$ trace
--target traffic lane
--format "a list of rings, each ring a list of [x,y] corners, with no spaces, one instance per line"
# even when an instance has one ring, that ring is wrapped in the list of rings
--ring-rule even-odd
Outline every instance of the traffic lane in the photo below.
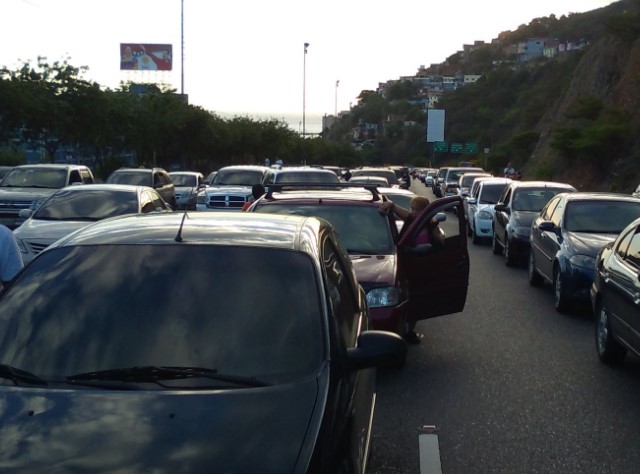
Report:
[[[631,356],[616,370],[600,364],[595,353],[593,319],[587,314],[560,315],[554,311],[550,287],[533,288],[528,285],[526,270],[505,267],[503,260],[493,255],[489,245],[469,247],[471,264],[470,287],[464,312],[418,323],[417,329],[426,333],[421,345],[410,347],[406,367],[400,371],[380,371],[377,409],[374,424],[374,453],[371,464],[371,473],[419,472],[418,436],[431,424],[437,427],[443,472],[636,472],[640,456],[634,447],[640,444],[640,360]]]

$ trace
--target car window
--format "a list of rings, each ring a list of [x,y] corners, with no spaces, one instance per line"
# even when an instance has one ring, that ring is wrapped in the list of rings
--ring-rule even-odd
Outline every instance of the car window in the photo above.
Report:
[[[548,202],[541,212],[541,218],[544,220],[550,221],[554,210],[561,198],[560,197],[556,198],[555,198]]]
[[[60,378],[77,373],[118,368],[149,366],[202,367],[216,369],[219,373],[257,378],[273,382],[293,380],[314,373],[322,359],[324,345],[321,297],[323,293],[312,259],[304,253],[272,248],[196,245],[106,245],[65,247],[45,252],[32,262],[32,270],[3,295],[3,316],[0,320],[0,360],[46,378]],[[55,294],[55,298],[41,297]]]
[[[486,204],[496,204],[498,201],[508,183],[486,183],[486,182],[481,185],[481,189],[479,195],[479,203]]]
[[[251,186],[262,182],[263,172],[258,170],[226,170],[222,169],[216,174],[212,182],[213,185],[238,185]]]
[[[513,206],[513,210],[522,211],[534,211],[539,212],[549,201],[554,195],[562,191],[560,189],[540,188],[539,189],[533,188],[522,188],[520,189],[516,189],[514,196]]]
[[[1,186],[6,187],[26,187],[47,188],[58,189],[64,187],[67,183],[67,172],[65,169],[27,168],[17,168],[2,179]]]
[[[54,194],[41,205],[33,215],[33,219],[50,220],[81,220],[94,221],[116,216],[138,212],[138,203],[136,193],[124,191],[102,190],[82,190],[62,189]]]
[[[196,187],[199,183],[199,178],[195,175],[177,174],[173,174],[169,176],[171,180],[175,186],[184,187]]]
[[[629,246],[630,241],[634,236],[636,229],[628,231],[625,236],[621,239],[620,239],[616,249],[616,253],[622,258],[626,257]]]
[[[144,213],[149,213],[155,211],[155,207],[150,192],[145,191],[141,193],[141,203],[140,201],[141,208],[141,212]]]
[[[564,199],[559,199],[554,208],[550,218],[551,222],[558,227],[561,225],[562,219],[566,203]]]
[[[115,172],[108,178],[107,182],[117,184],[126,184],[142,186],[148,186],[152,184],[151,174],[148,172],[126,171],[119,172]]]
[[[564,228],[569,231],[577,232],[596,233],[610,233],[619,234],[631,222],[640,215],[640,201],[636,202],[616,201],[570,201],[567,206],[564,221]]]
[[[394,244],[388,218],[379,212],[376,206],[369,206],[342,204],[338,205],[286,203],[278,202],[261,202],[255,207],[256,212],[320,217],[327,220],[333,225],[342,244],[349,253],[356,252],[371,254],[388,254],[393,252]]]
[[[275,177],[275,183],[339,183],[339,180],[335,173],[322,173],[310,171],[292,171],[290,172],[278,173]]]
[[[505,190],[499,200],[499,202],[504,204],[509,205],[510,201],[513,190],[510,186],[505,189]]]
[[[625,259],[640,269],[640,234],[636,228],[636,232],[632,233],[632,237],[626,254]]]

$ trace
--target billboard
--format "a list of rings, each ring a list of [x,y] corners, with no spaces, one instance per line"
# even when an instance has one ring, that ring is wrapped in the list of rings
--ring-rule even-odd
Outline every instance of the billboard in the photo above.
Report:
[[[440,142],[444,141],[445,110],[441,109],[428,109],[427,124],[427,142]]]
[[[129,43],[120,43],[120,70],[145,70],[168,71],[172,70],[172,45],[168,44],[151,44]]]

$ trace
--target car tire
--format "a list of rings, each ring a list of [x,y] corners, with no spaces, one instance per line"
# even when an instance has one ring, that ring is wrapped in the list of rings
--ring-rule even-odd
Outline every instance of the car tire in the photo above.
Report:
[[[517,260],[512,251],[511,248],[508,237],[505,237],[504,244],[504,250],[503,250],[505,265],[509,267],[513,267],[517,264]]]
[[[601,301],[597,307],[595,335],[596,349],[600,360],[607,364],[614,365],[620,363],[626,356],[627,350],[616,341],[614,339],[611,330],[608,313],[605,303]]]
[[[536,287],[542,286],[544,282],[543,278],[538,272],[535,267],[535,262],[534,257],[532,253],[530,253],[528,261],[528,280],[530,285]]]
[[[475,245],[479,245],[481,241],[481,239],[473,229],[472,232],[472,243]]]
[[[500,255],[503,253],[503,249],[501,245],[500,245],[496,236],[496,235],[495,231],[493,236],[492,243],[492,251],[494,255]]]
[[[557,312],[562,313],[566,312],[569,308],[570,304],[569,297],[565,288],[565,282],[559,267],[554,270],[553,286],[554,296],[554,306]]]

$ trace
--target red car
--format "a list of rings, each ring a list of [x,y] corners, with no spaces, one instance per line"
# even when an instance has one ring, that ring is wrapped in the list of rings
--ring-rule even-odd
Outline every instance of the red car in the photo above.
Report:
[[[366,292],[372,326],[376,329],[392,331],[404,337],[409,317],[420,320],[463,311],[466,299],[469,270],[469,259],[466,244],[464,215],[461,197],[455,196],[434,201],[420,214],[416,220],[399,234],[394,216],[383,214],[377,210],[386,198],[373,187],[326,185],[325,189],[307,189],[303,186],[271,186],[269,192],[255,202],[248,211],[253,212],[322,217],[332,224],[350,257],[360,284]],[[446,221],[440,224],[447,238],[442,246],[425,249],[414,248],[410,243],[437,213],[442,220],[446,214]],[[446,212],[457,208],[458,212]]]

